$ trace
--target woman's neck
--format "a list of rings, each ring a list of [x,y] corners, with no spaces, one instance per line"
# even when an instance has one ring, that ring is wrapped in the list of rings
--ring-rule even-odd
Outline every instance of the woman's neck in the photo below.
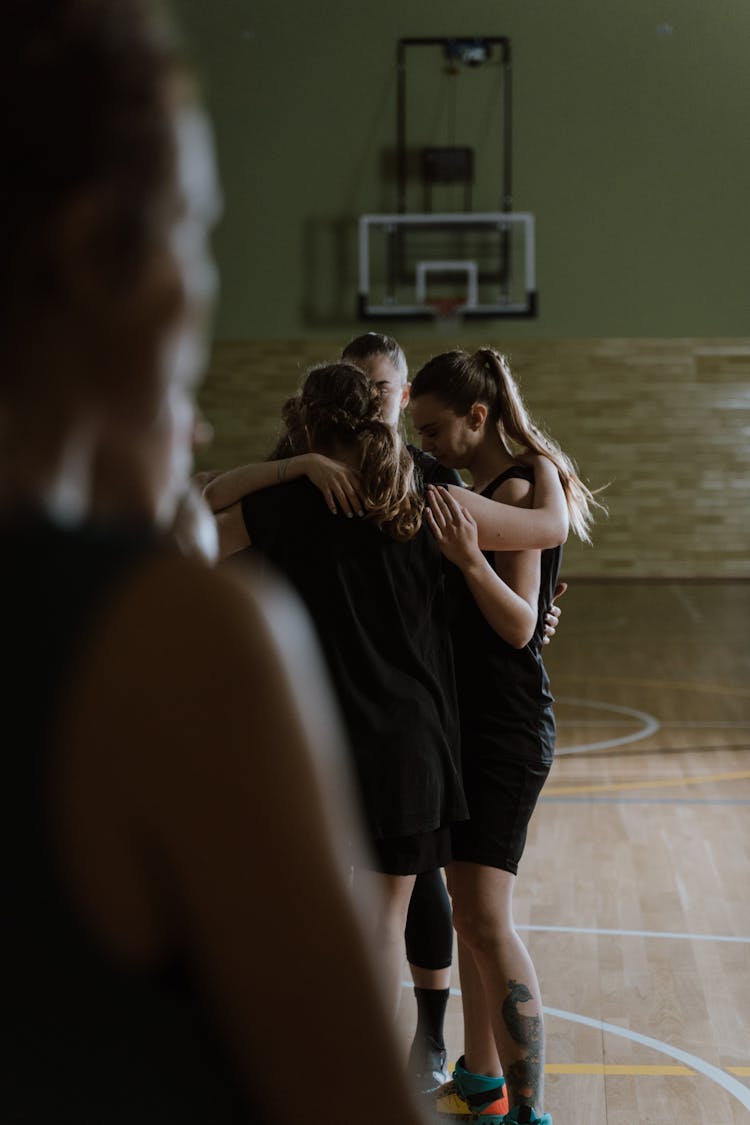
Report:
[[[484,437],[478,444],[467,462],[466,468],[471,472],[474,491],[481,492],[498,476],[507,469],[516,464],[514,457],[509,453],[496,429],[493,426],[491,430],[486,430]]]

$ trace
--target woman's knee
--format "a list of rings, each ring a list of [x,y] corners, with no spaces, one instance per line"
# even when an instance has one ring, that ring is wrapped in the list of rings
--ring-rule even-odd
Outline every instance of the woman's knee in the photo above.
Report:
[[[514,933],[512,922],[494,913],[471,904],[459,906],[454,899],[454,925],[460,940],[474,952],[488,952],[509,939]]]
[[[509,941],[517,940],[512,915],[510,896],[500,895],[485,895],[476,892],[476,888],[456,888],[453,899],[453,921],[459,939],[475,953],[489,952]]]

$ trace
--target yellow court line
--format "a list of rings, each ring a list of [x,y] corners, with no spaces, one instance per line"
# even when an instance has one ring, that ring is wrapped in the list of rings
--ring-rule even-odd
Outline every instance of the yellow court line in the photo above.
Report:
[[[568,786],[564,787],[546,786],[543,791],[542,797],[553,795],[569,795],[586,793],[675,787],[712,782],[746,779],[750,778],[750,771],[735,772],[673,779],[648,780],[581,786]]]
[[[650,688],[673,688],[679,690],[701,691],[715,694],[745,697],[750,697],[750,689],[723,684],[715,684],[704,681],[683,681],[614,676],[603,676],[557,673],[553,674],[555,683],[562,681],[620,684]]]
[[[677,1065],[652,1065],[585,1063],[545,1063],[544,1072],[550,1075],[590,1075],[613,1076],[689,1076],[698,1077],[697,1072],[685,1066]],[[738,1077],[750,1077],[750,1066],[745,1067],[725,1067],[726,1071]]]
[[[560,1064],[549,1063],[545,1065],[545,1073],[553,1074],[601,1075],[610,1076],[614,1075],[631,1076],[695,1076],[696,1072],[687,1067],[678,1065],[639,1065],[582,1063]]]

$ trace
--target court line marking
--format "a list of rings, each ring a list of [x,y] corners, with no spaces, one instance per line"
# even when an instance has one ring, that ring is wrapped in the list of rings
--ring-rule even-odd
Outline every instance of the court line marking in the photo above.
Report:
[[[544,794],[550,796],[643,789],[676,787],[720,781],[740,780],[750,778],[750,771],[734,771],[726,773],[669,779],[647,780],[601,784],[585,786],[565,786],[559,787],[551,786],[545,788]]]
[[[543,793],[539,799],[540,803],[578,803],[601,804],[666,805],[737,806],[745,806],[750,805],[750,798],[722,798],[640,797],[631,797],[619,796],[613,797],[588,795],[580,796],[547,796]]]
[[[745,1109],[750,1109],[750,1089],[726,1071],[686,1051],[649,1036],[596,1019],[545,1005],[542,1010],[547,1015],[594,1028],[644,1046],[674,1059],[717,1084],[738,1101]]]
[[[603,928],[521,924],[517,923],[515,929],[534,932],[568,933],[602,935],[624,937],[640,937],[651,938],[750,944],[750,936],[719,935],[676,932],[645,931],[625,929],[609,929]]]
[[[547,1063],[544,1067],[545,1074],[571,1074],[613,1076],[619,1075],[636,1076],[686,1076],[695,1077],[695,1071],[683,1065],[638,1065],[591,1063]]]
[[[569,705],[580,706],[627,716],[644,724],[640,729],[618,737],[591,743],[585,743],[557,749],[555,753],[558,757],[584,753],[596,750],[608,749],[640,741],[657,732],[660,728],[659,720],[648,713],[625,706],[579,698],[565,697],[558,697],[556,702]]]
[[[592,675],[583,677],[579,674],[575,675],[555,672],[554,677],[555,682],[566,681],[627,685],[658,689],[673,688],[678,690],[699,691],[722,695],[734,695],[750,698],[750,689],[723,684],[716,684],[709,681],[691,681],[663,680],[652,678],[601,676]]]
[[[702,1075],[721,1087],[745,1107],[750,1109],[750,1089],[732,1076],[736,1073],[750,1072],[750,1068],[729,1067],[726,1071],[690,1053],[649,1036],[601,1020],[556,1008],[543,1005],[543,1011],[545,1015],[584,1025],[634,1042],[675,1059],[690,1071]],[[461,989],[450,987],[450,995],[460,997]],[[413,981],[401,981],[401,988],[413,988]]]
[[[741,730],[750,729],[750,721],[696,720],[660,720],[660,729],[736,729]],[[606,726],[615,727],[632,726],[631,722],[627,720],[571,719],[556,717],[558,727],[599,727]],[[558,697],[556,702],[565,702],[564,698]]]
[[[694,623],[699,623],[703,621],[703,615],[692,602],[685,591],[680,586],[670,586],[669,589],[683,607],[693,622]]]
[[[662,721],[662,728],[679,729],[692,729],[696,728],[715,729],[746,729],[750,728],[750,721],[689,720],[678,721],[674,720],[670,721]]]

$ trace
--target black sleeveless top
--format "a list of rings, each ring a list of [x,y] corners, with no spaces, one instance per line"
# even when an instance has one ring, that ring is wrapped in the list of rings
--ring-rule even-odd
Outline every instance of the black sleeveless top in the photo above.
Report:
[[[246,496],[241,505],[250,540],[293,584],[310,612],[322,646],[347,729],[366,820],[373,838],[382,839],[423,833],[467,818],[462,788],[454,676],[440,551],[426,525],[409,542],[397,542],[366,519],[331,515],[319,491],[305,478]]]
[[[0,682],[3,721],[0,802],[0,872],[2,876],[2,922],[0,926],[0,1122],[4,1125],[138,1125],[246,1123],[261,1120],[250,1112],[180,950],[158,968],[139,970],[118,965],[97,943],[79,918],[58,866],[49,805],[60,712],[68,691],[72,668],[87,643],[98,613],[112,601],[135,568],[157,548],[150,532],[123,533],[89,527],[68,531],[36,516],[0,526],[0,579],[6,671]],[[101,730],[102,754],[107,752],[107,730]]]
[[[533,637],[523,649],[516,649],[501,638],[486,621],[457,567],[447,564],[451,609],[451,630],[454,647],[463,750],[466,755],[477,740],[494,744],[505,756],[549,764],[554,754],[555,728],[549,680],[541,655],[545,615],[549,608],[560,571],[562,548],[542,550],[537,622]],[[480,494],[489,499],[505,480],[515,477],[534,482],[533,468],[514,465],[490,483]],[[494,551],[482,553],[494,569]]]

